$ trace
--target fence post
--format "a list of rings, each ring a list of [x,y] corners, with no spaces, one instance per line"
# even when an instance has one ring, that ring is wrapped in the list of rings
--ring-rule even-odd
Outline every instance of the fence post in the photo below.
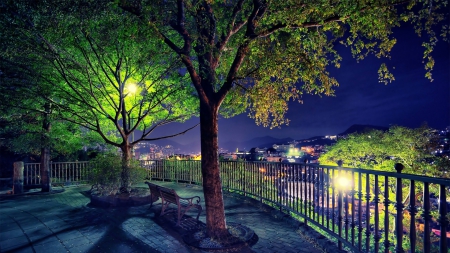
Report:
[[[342,214],[343,204],[343,195],[342,188],[338,188],[338,212],[338,233],[339,239],[343,238],[342,237],[342,224],[343,218]],[[341,177],[342,175],[342,171],[339,169],[342,167],[343,163],[340,159],[337,163],[338,165],[338,175],[336,176]],[[342,250],[343,249],[343,245],[341,240],[340,240],[338,240],[338,246],[339,250]]]
[[[440,248],[440,253],[444,253],[448,252],[447,238],[446,236],[447,232],[446,228],[448,224],[447,213],[446,191],[446,187],[444,185],[440,185],[439,192],[439,217],[438,219],[440,227],[440,233],[441,231],[440,238],[440,244],[439,242]]]
[[[404,249],[402,248],[403,230],[403,222],[402,224],[403,218],[402,187],[402,179],[398,177],[397,176],[396,182],[397,180],[396,193],[396,224],[395,230],[396,236],[396,252],[399,253],[403,253]],[[397,173],[401,173],[401,172],[404,167],[402,164],[398,163],[395,164],[395,169]]]
[[[339,235],[338,246],[339,250],[341,250],[343,249],[343,245],[341,240],[340,239],[342,238],[343,214],[343,204],[344,200],[343,199],[343,191],[342,189],[338,189],[338,237]],[[341,175],[342,171],[339,171],[339,177],[341,177]]]
[[[18,194],[23,193],[24,175],[23,176],[24,168],[24,163],[21,161],[17,162],[14,162],[13,166],[14,166],[13,185],[13,194]]]
[[[423,204],[422,217],[424,221],[424,234],[426,235],[430,235],[431,231],[430,224],[432,220],[432,217],[430,213],[431,206],[430,204],[430,200],[429,183],[425,182],[424,184],[423,193]],[[431,252],[431,243],[430,236],[425,236],[424,239],[424,252]]]
[[[410,203],[407,209],[409,211],[411,219],[410,222],[409,234],[410,234],[410,251],[412,252],[416,252],[416,231],[415,216],[417,212],[416,205],[415,200],[416,202],[415,191],[415,181],[411,179],[410,186],[410,190],[409,194],[410,198]]]

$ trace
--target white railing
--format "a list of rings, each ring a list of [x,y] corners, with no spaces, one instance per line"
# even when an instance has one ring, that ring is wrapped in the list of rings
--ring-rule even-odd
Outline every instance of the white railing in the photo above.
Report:
[[[49,166],[51,171],[49,171],[52,184],[53,183],[65,183],[72,182],[82,183],[88,181],[88,176],[89,162],[85,161],[79,161],[75,162],[50,162]],[[40,163],[24,163],[24,185],[39,185],[41,177],[40,170]]]

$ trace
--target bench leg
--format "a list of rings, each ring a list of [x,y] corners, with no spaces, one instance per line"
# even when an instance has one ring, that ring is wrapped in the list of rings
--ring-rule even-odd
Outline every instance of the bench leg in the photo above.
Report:
[[[201,215],[202,210],[202,206],[200,205],[197,206],[198,211],[197,218],[196,218],[198,222],[199,218],[200,213]]]
[[[177,218],[178,216],[178,218],[176,226],[180,226],[182,216],[184,215],[184,212],[181,211],[181,207],[176,208],[179,210],[177,210],[178,212]]]
[[[150,199],[150,207],[148,208],[151,208],[154,202],[158,201],[159,199],[159,197],[155,195],[151,194]]]
[[[199,217],[202,211],[202,206],[200,205],[194,205],[182,210],[182,209],[180,206],[178,209],[178,215],[177,226],[180,226],[181,220],[184,215],[189,209],[193,207],[198,209],[198,213],[196,219],[198,222],[199,218]]]
[[[168,212],[165,211],[170,204],[171,203],[163,200],[165,199],[162,199],[162,206],[160,216],[162,216]]]

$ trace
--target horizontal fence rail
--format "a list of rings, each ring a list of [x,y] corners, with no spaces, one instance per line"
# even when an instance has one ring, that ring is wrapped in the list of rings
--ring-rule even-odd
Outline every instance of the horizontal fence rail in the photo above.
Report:
[[[390,172],[316,165],[318,164],[256,162],[220,161],[222,184],[224,190],[242,194],[279,209],[294,218],[301,220],[323,234],[327,234],[338,244],[339,248],[345,248],[355,252],[432,252],[447,253],[450,235],[449,222],[449,201],[450,180],[401,173],[402,165],[397,163],[396,172]],[[141,167],[145,168],[150,179],[202,185],[201,161],[140,160]],[[89,162],[73,162],[71,163],[51,163],[51,174],[52,182],[80,182],[88,180]],[[40,184],[39,163],[29,163],[24,166],[24,184]]]
[[[87,182],[88,178],[89,162],[85,161],[80,161],[78,162],[50,162],[49,167],[50,171],[49,172],[52,184],[65,183],[80,183]],[[37,185],[41,184],[40,163],[24,163],[24,185]]]
[[[223,190],[237,192],[278,208],[295,218],[300,219],[317,230],[334,238],[340,248],[346,248],[356,252],[433,252],[448,253],[449,231],[448,195],[450,180],[406,174],[401,173],[401,165],[396,166],[397,172],[389,172],[326,166],[313,164],[221,161],[220,165]],[[201,166],[199,161],[162,161],[142,161],[152,179],[201,184]]]

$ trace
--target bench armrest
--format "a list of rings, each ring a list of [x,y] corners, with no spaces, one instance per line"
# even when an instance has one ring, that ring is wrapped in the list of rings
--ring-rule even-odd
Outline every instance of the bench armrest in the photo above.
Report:
[[[178,195],[179,199],[186,200],[190,203],[188,204],[193,204],[194,198],[196,201],[195,205],[196,204],[199,204],[201,200],[202,199],[198,196],[190,197],[185,197],[187,198],[179,197]]]

